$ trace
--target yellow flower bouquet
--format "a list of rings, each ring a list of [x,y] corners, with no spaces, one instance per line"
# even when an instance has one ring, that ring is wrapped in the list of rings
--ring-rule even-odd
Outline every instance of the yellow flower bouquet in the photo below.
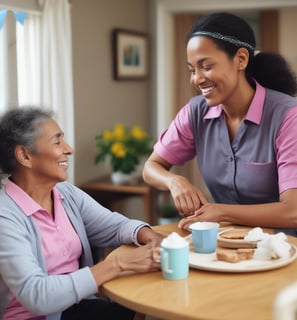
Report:
[[[106,130],[95,137],[98,152],[95,157],[95,163],[103,162],[106,158],[110,158],[111,167],[113,172],[119,171],[128,174],[134,171],[139,163],[142,156],[150,154],[153,148],[153,138],[148,133],[144,131],[137,125],[130,127],[126,127],[121,124],[116,124],[112,130]]]

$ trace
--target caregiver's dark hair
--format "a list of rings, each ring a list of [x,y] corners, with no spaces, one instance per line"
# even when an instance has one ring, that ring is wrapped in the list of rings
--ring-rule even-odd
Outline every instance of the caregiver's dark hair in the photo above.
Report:
[[[254,54],[256,43],[253,30],[245,20],[235,15],[224,12],[220,12],[204,16],[193,26],[191,31],[188,36],[188,40],[196,36],[206,36],[216,43],[217,47],[224,52],[232,59],[239,48],[243,47],[247,49],[249,53],[249,60],[245,72],[247,80],[254,88],[254,83],[253,79],[256,79],[262,86],[282,92],[293,96],[297,96],[297,81],[296,75],[290,68],[286,61],[281,55],[273,53],[262,53]]]
[[[17,162],[14,153],[17,145],[22,145],[31,151],[36,153],[36,140],[40,132],[40,125],[53,117],[50,112],[38,108],[26,107],[11,110],[3,115],[0,121],[0,168],[4,174],[11,174],[15,171]]]

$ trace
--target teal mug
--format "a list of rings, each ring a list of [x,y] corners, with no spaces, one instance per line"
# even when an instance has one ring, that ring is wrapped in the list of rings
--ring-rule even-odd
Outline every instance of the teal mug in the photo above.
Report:
[[[219,226],[219,224],[214,222],[197,222],[190,225],[189,228],[192,234],[192,240],[194,248],[194,251],[198,253],[212,253],[216,251],[217,243],[217,238]]]
[[[188,277],[189,267],[189,242],[182,238],[183,241],[174,247],[172,246],[173,244],[163,240],[161,244],[161,253],[160,251],[161,259],[161,266],[163,277],[170,280],[177,280],[184,279]]]

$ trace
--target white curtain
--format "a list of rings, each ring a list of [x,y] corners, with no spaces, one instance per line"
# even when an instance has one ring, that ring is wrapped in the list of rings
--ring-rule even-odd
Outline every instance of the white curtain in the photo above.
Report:
[[[7,32],[5,24],[4,25],[0,31],[0,48],[2,48],[0,51],[0,71],[1,69],[0,76],[0,114],[2,114],[5,110],[7,106],[8,102],[8,80],[9,82],[8,75],[7,65],[8,57],[8,47],[7,36]]]
[[[71,29],[70,6],[67,0],[42,0],[42,14],[39,16],[33,15],[29,15],[24,24],[24,29],[18,28],[19,36],[22,41],[18,41],[18,66],[18,87],[19,105],[40,105],[47,109],[53,110],[56,116],[58,122],[65,134],[65,140],[74,148],[74,125],[73,102],[72,58]],[[74,183],[74,156],[69,158],[70,163],[69,168],[69,181]]]
[[[42,100],[41,93],[41,71],[42,67],[41,62],[41,53],[42,49],[40,45],[41,33],[41,16],[33,15],[29,15],[24,25],[17,23],[17,71],[18,93],[18,101],[20,106],[27,105],[40,105]]]

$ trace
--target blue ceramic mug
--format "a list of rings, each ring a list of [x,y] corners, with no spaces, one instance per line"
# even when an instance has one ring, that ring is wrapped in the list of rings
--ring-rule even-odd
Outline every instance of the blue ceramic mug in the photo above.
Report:
[[[219,226],[219,224],[214,222],[197,222],[190,225],[189,228],[192,234],[192,240],[194,247],[194,251],[198,253],[212,253],[216,251],[217,243],[217,238]]]

